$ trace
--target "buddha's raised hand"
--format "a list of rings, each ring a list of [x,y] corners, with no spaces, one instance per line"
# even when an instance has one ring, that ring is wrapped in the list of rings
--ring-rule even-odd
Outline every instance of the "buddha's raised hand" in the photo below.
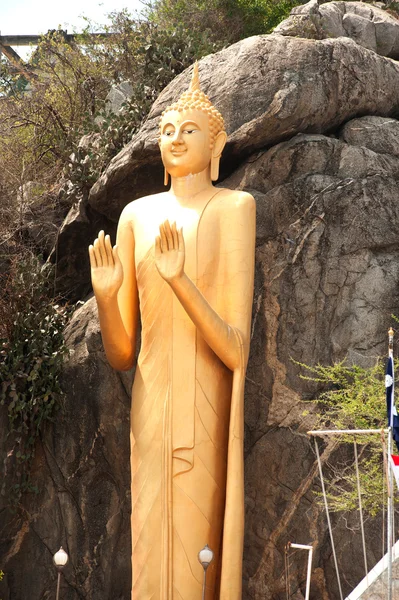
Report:
[[[155,263],[158,271],[163,278],[169,282],[181,276],[184,272],[185,250],[182,228],[177,231],[176,223],[171,224],[167,220],[159,226],[160,235],[156,237],[155,244]]]
[[[112,248],[109,234],[105,236],[104,231],[100,231],[98,237],[94,242],[94,244],[89,246],[89,251],[91,270],[91,277],[94,292],[97,298],[105,299],[115,297],[122,284],[123,278],[123,271],[121,261],[119,259],[117,245]]]

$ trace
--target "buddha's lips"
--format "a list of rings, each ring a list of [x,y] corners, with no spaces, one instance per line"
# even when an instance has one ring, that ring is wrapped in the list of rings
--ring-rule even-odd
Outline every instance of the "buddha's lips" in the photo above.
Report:
[[[182,150],[173,150],[170,152],[174,155],[178,156],[184,154],[186,151],[186,149]]]

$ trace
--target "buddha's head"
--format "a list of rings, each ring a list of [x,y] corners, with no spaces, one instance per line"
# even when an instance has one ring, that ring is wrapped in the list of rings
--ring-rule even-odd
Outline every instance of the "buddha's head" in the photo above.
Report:
[[[200,173],[210,166],[211,179],[215,181],[218,177],[220,157],[226,142],[227,136],[224,130],[224,120],[220,113],[211,103],[209,99],[200,89],[197,63],[195,63],[191,82],[188,90],[182,94],[178,101],[166,108],[161,117],[159,141],[163,163],[165,167],[165,184],[167,184],[169,172],[173,177],[182,177],[192,174]]]

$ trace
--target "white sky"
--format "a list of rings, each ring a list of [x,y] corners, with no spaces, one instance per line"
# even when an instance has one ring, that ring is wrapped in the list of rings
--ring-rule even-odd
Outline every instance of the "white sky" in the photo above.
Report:
[[[30,35],[45,33],[50,29],[57,29],[59,25],[70,33],[75,30],[80,31],[87,25],[81,17],[84,16],[99,24],[109,24],[105,14],[126,8],[132,13],[142,8],[141,0],[34,0],[0,0],[0,35]],[[27,52],[21,47],[15,47],[16,51],[25,58]]]

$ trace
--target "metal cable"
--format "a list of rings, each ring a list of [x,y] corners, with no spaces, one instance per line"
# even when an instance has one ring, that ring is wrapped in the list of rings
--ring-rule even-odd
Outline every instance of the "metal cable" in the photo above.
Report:
[[[364,526],[363,515],[361,494],[360,481],[358,461],[357,444],[354,438],[354,446],[355,464],[356,470],[357,486],[359,506],[359,511],[362,539],[363,550],[365,571],[366,579],[366,584],[368,587],[368,572],[367,559],[365,537]]]
[[[285,570],[286,590],[286,600],[290,600],[290,585],[289,581],[290,577],[289,570],[289,564],[288,547],[288,543],[285,548]]]
[[[339,574],[338,565],[335,548],[332,529],[329,512],[327,498],[325,490],[322,468],[317,440],[315,437],[315,447],[320,477],[326,513],[329,531],[332,547],[334,562],[336,571],[337,579],[340,595],[341,600],[343,600],[343,596],[340,578]]]

